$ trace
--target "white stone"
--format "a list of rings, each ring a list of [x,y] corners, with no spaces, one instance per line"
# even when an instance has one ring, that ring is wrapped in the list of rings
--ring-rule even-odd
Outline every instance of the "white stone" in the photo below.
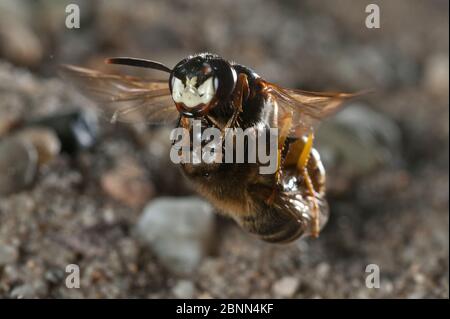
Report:
[[[299,283],[300,283],[298,278],[293,276],[287,276],[282,278],[274,283],[272,289],[275,296],[278,297],[290,298],[294,296],[294,295],[297,291],[299,287]]]
[[[151,202],[145,207],[144,212],[137,226],[137,232],[141,240],[150,247],[157,256],[163,265],[176,274],[185,275],[193,273],[208,250],[214,227],[214,222],[213,207],[208,203],[196,197],[162,197]]]

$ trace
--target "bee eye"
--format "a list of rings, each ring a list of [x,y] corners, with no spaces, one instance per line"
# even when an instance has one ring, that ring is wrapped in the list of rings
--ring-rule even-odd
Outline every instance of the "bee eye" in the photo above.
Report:
[[[219,85],[219,81],[217,77],[214,77],[213,83],[214,89],[215,90],[217,90]]]

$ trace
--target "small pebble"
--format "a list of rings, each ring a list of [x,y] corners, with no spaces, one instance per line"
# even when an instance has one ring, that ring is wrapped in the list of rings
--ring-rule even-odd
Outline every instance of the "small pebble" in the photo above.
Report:
[[[444,97],[448,99],[449,85],[449,57],[447,52],[446,54],[442,53],[433,55],[428,58],[425,63],[425,66],[423,83],[426,89],[431,93],[437,96]]]
[[[38,298],[42,296],[45,296],[48,292],[48,287],[44,280],[37,280],[36,281],[18,286],[13,289],[10,294],[11,298],[23,299]]]
[[[96,142],[98,131],[97,117],[94,113],[82,110],[76,110],[70,112],[57,114],[37,119],[29,122],[28,126],[37,126],[50,128],[56,133],[61,143],[61,151],[66,153],[73,154],[85,149],[92,147]]]
[[[29,66],[34,66],[40,62],[44,53],[44,44],[41,38],[37,36],[36,31],[27,17],[28,8],[23,2],[17,1],[1,1],[0,12],[0,42],[2,45],[0,48],[0,55],[4,58],[17,64]]]
[[[4,265],[12,263],[16,261],[18,257],[18,250],[13,246],[0,243],[0,266],[4,266]]]
[[[18,192],[29,186],[34,180],[37,171],[38,163],[38,154],[36,149],[32,144],[16,138],[9,138],[4,140],[0,141],[0,195],[5,195]]]
[[[286,276],[275,282],[272,288],[273,292],[276,297],[289,298],[293,297],[294,295],[297,291],[299,287],[299,279],[293,276]]]
[[[163,197],[150,202],[144,210],[143,214],[138,223],[137,228],[137,232],[142,241],[152,249],[159,259],[162,264],[171,271],[180,275],[188,275],[193,273],[197,268],[205,255],[208,253],[214,232],[214,216],[212,206],[207,202],[199,198],[193,197]]]
[[[41,165],[48,163],[56,157],[59,153],[61,149],[61,144],[55,132],[51,130],[46,128],[33,127],[31,128],[27,128],[17,134],[19,138],[29,142],[34,145],[38,153],[38,158],[40,166]]]
[[[132,159],[128,158],[127,159],[123,159],[118,163],[116,167],[104,174],[101,178],[101,184],[104,191],[113,198],[131,207],[141,207],[153,196],[154,192],[153,186],[147,176],[145,169]]]
[[[174,293],[175,298],[186,299],[192,299],[195,291],[194,283],[193,285],[192,281],[186,280],[181,280],[177,282],[177,283],[172,289],[173,295]]]
[[[6,112],[4,113],[0,113],[0,138],[8,133],[16,126],[17,126],[21,119],[19,114],[14,113]]]

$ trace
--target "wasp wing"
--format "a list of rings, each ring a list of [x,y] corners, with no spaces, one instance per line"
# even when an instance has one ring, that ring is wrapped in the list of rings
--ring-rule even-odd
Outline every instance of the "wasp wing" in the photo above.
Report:
[[[63,65],[61,70],[63,78],[67,78],[89,98],[95,101],[100,107],[100,111],[107,115],[112,122],[118,121],[132,123],[166,124],[175,122],[178,117],[178,113],[172,100],[170,91],[167,80],[148,80],[141,78],[132,76],[108,74],[93,70],[71,65]]]
[[[283,88],[271,83],[266,82],[265,85],[268,94],[277,102],[278,108],[278,122],[279,124],[287,118],[289,118],[291,123],[291,127],[289,131],[289,136],[298,138],[313,132],[318,123],[324,118],[333,114],[338,111],[346,100],[361,95],[362,93],[357,93],[325,92],[314,92],[295,89],[291,89]]]

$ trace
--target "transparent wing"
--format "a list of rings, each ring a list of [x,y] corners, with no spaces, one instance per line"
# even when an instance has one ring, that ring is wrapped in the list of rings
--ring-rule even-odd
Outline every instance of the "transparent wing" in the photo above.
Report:
[[[69,80],[89,98],[95,101],[100,106],[99,110],[108,116],[111,121],[118,121],[132,123],[142,123],[163,124],[174,123],[178,117],[178,113],[172,99],[167,80],[148,80],[141,78],[129,76],[107,74],[93,70],[70,65],[63,65],[61,71],[61,75]]]
[[[333,114],[338,111],[346,100],[363,94],[359,93],[321,92],[313,92],[301,90],[283,88],[271,83],[265,82],[266,92],[272,96],[278,105],[278,119],[279,123],[288,117],[290,118],[292,124],[289,135],[291,137],[299,137],[312,132],[320,121],[324,118]]]

